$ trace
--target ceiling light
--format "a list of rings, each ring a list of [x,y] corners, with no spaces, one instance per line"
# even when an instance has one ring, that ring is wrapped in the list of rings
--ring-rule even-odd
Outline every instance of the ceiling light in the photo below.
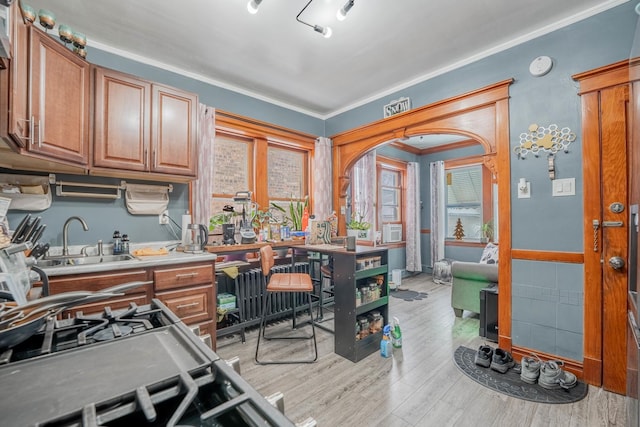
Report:
[[[316,25],[313,27],[315,31],[320,33],[324,36],[323,37],[327,38],[331,37],[332,33],[332,30],[329,26],[325,27],[317,25]]]
[[[300,16],[310,4],[313,0],[309,0],[308,2],[298,14],[296,17],[297,21],[312,28],[317,32],[321,34],[326,38],[327,38],[331,37],[332,31],[330,27],[325,27],[318,25],[312,25],[300,19]]]
[[[345,20],[347,14],[354,4],[354,0],[350,0],[340,9],[339,9],[336,15],[338,20],[341,21]]]
[[[255,14],[258,12],[258,8],[262,0],[250,0],[247,5],[247,9],[251,14]]]

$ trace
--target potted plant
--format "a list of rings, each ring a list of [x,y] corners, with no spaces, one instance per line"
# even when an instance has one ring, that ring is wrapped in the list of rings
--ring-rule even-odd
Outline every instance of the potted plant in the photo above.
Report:
[[[281,206],[271,202],[271,207],[283,213],[284,215],[284,219],[283,224],[288,224],[286,223],[291,222],[292,230],[302,231],[302,219],[304,212],[305,208],[308,208],[308,196],[305,196],[303,200],[295,199],[292,197],[289,203],[288,211]]]
[[[481,240],[484,244],[485,243],[493,241],[493,225],[492,220],[489,220],[481,225],[480,229],[481,235]]]
[[[350,221],[346,224],[348,236],[354,236],[358,239],[366,240],[370,240],[370,232],[371,224],[364,220],[364,215],[360,214],[354,212]]]

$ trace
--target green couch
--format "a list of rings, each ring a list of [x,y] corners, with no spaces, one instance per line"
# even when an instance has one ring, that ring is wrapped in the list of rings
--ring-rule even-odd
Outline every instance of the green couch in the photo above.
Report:
[[[489,264],[469,262],[454,261],[451,266],[452,282],[452,288],[451,305],[457,317],[461,317],[464,309],[475,313],[480,313],[480,290],[489,287],[495,286],[498,281],[498,264]]]

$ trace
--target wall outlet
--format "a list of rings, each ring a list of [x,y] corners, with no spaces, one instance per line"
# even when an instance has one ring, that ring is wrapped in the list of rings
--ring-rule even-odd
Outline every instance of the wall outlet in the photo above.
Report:
[[[159,215],[159,224],[164,225],[170,224],[169,223],[169,214],[167,209],[160,214]]]

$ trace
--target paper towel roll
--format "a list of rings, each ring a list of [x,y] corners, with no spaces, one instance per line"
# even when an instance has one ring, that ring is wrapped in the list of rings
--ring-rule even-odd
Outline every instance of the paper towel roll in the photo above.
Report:
[[[182,244],[183,246],[187,244],[186,240],[187,238],[187,228],[190,223],[191,225],[191,215],[187,213],[187,214],[182,215],[181,225],[182,233]]]

